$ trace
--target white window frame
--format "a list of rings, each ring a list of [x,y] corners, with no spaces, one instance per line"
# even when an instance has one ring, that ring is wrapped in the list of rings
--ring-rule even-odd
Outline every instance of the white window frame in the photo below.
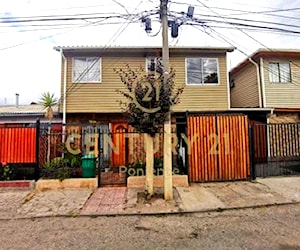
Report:
[[[220,77],[219,62],[219,58],[213,57],[186,57],[185,60],[185,79],[186,85],[193,86],[216,86],[220,85]],[[188,59],[193,59],[193,58],[197,59],[201,59],[203,60],[207,59],[212,60],[210,59],[216,60],[217,64],[217,68],[218,82],[216,83],[206,83],[202,82],[196,83],[188,83],[188,74],[187,63]]]
[[[102,81],[102,59],[101,57],[89,56],[74,56],[72,59],[72,83],[101,83]],[[95,58],[99,59],[99,66],[100,72],[99,81],[85,81],[84,78],[78,81],[75,78],[74,80],[74,76],[75,60],[77,59],[81,59],[83,58],[87,59],[88,58]]]
[[[149,56],[145,57],[145,67],[146,71],[145,69],[146,73],[152,72],[148,70],[148,60],[153,59],[155,59],[155,66],[156,68],[157,60],[159,57],[161,61],[162,59],[162,57]],[[158,73],[156,70],[153,72]]]
[[[292,78],[291,67],[290,62],[286,61],[281,61],[277,62],[273,61],[275,62],[269,62],[268,66],[269,78],[269,82],[272,84],[288,84],[292,83]],[[280,64],[288,64],[289,66],[289,81],[282,81],[282,78],[280,74]],[[274,72],[272,72],[270,70],[270,65],[274,64],[272,65],[276,64],[278,67],[278,77],[279,81],[271,81],[271,74],[273,73],[274,75]]]

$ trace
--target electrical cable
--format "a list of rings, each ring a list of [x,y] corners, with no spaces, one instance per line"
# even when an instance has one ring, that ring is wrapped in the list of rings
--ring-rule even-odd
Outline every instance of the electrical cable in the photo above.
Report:
[[[133,20],[134,16],[140,17],[139,16],[139,14],[135,14],[137,15],[132,15],[131,21],[124,25],[124,27],[121,26],[109,41],[107,45],[104,46],[104,48],[102,48],[103,52],[108,49],[111,44],[116,41],[116,39],[120,36]],[[76,92],[79,89],[83,86],[85,85],[83,84],[82,84],[79,86],[78,87],[76,83],[77,82],[71,84],[71,85],[67,90],[66,97],[72,93]],[[86,72],[82,72],[85,74],[93,67],[96,62],[95,60],[94,64],[90,65]],[[136,9],[141,5],[144,0],[141,0],[139,4],[137,5]],[[100,70],[102,71],[105,69],[103,68]]]

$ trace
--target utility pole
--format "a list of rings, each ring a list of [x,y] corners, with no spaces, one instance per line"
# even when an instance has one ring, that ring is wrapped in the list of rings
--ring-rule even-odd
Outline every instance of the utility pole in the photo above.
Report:
[[[164,162],[163,160],[164,168],[164,200],[173,200],[173,190],[172,167],[172,162],[171,143],[172,145],[171,138],[171,113],[170,111],[164,124],[164,148],[163,146],[164,152]],[[162,56],[164,76],[163,80],[164,88],[168,88],[167,83],[168,85],[169,71],[169,55],[168,32],[168,20],[167,13],[168,5],[168,0],[160,0],[160,10],[162,26]]]

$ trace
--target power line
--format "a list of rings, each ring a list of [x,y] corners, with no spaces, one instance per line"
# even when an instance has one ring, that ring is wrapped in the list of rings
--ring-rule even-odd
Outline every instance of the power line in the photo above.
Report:
[[[82,24],[69,24],[65,27],[64,23],[63,25],[50,25],[50,28],[45,28],[27,29],[23,30],[13,31],[0,32],[0,34],[21,33],[32,32],[43,31],[58,30],[72,28],[76,28],[82,26]],[[96,22],[90,23],[90,26],[94,26],[109,25],[115,25],[127,23],[127,21],[120,21],[118,22],[102,22],[104,23]],[[44,27],[43,25],[40,27]],[[48,27],[47,25],[46,27]]]
[[[278,8],[275,8],[268,6],[254,5],[245,3],[237,2],[239,3],[235,2],[230,2],[230,5],[238,5],[243,6],[254,7],[264,9],[275,10]],[[215,2],[219,2],[224,3],[224,1],[223,0],[217,1],[218,0],[213,0],[214,3]],[[212,1],[212,0],[208,0],[211,1]]]
[[[41,38],[32,40],[17,44],[1,48],[0,47],[0,51],[3,50],[9,49],[21,46],[26,44],[43,40],[48,39],[53,37],[71,32],[75,29],[82,28],[90,26],[94,26],[98,23],[102,22],[112,17],[110,16],[106,16],[108,17],[102,17],[102,19],[96,22],[90,23],[75,27],[69,30],[63,32],[57,33],[53,35],[46,36]],[[125,16],[129,16],[129,18],[133,16],[136,17],[141,17],[139,16],[145,13],[145,11],[141,12],[143,13],[139,13],[135,15],[123,15]],[[157,14],[157,11],[155,12],[154,13],[152,9],[148,14],[149,15]],[[131,23],[133,19],[132,17],[131,21]],[[122,15],[119,16],[122,17]],[[125,23],[126,25],[126,22]]]
[[[9,23],[14,22],[20,22],[24,21],[21,19],[23,19],[26,21],[39,21],[40,19],[44,20],[44,19],[52,21],[50,20],[58,18],[77,17],[91,16],[100,15],[114,15],[118,16],[121,14],[114,12],[105,12],[101,13],[97,12],[95,13],[79,13],[71,14],[55,15],[51,15],[33,16],[20,16],[22,17],[14,16],[0,16],[0,19]]]
[[[244,55],[248,58],[250,58],[250,55],[246,53],[246,52],[242,50],[238,47],[235,45],[240,45],[234,41],[228,41],[231,40],[227,37],[223,35],[216,31],[217,30],[212,29],[214,33],[215,33],[224,41],[228,44],[236,48],[236,50],[243,54]],[[292,74],[291,76],[290,74],[291,79],[291,83],[298,87],[300,87],[300,82],[295,79],[292,78]],[[278,73],[275,71],[270,69],[267,65],[263,65],[263,68],[269,73]],[[205,33],[215,39],[220,40],[215,37],[210,33],[203,32]],[[285,73],[289,73],[291,74],[291,71],[284,71]],[[202,30],[200,31],[204,32]],[[298,67],[300,67],[299,64]],[[195,28],[197,28],[196,26]]]
[[[238,43],[232,41],[228,41],[231,40],[227,37],[221,34],[214,29],[210,29],[215,33],[224,41],[230,45],[236,48],[236,50],[243,54],[244,55],[248,58],[251,56],[236,46],[237,45],[239,45],[241,47]],[[295,86],[300,87],[300,82],[294,79],[293,80],[291,75],[291,84],[292,82]],[[263,67],[267,72],[272,73],[276,73],[276,72],[270,69],[267,65],[263,65]],[[216,39],[211,33],[203,32],[205,33],[215,39]],[[292,62],[289,62],[292,64],[298,67],[300,67],[300,66]],[[286,71],[284,72],[287,73],[291,73],[291,70],[290,72]],[[218,38],[217,40],[219,40]]]
[[[277,31],[285,33],[300,34],[300,31],[286,29],[282,28],[272,27],[257,25],[246,24],[242,23],[232,22],[226,21],[228,22],[223,21],[213,20],[202,19],[198,19],[194,18],[193,21],[201,25],[205,24],[208,25],[208,23],[223,23],[228,24],[234,26],[244,27],[251,28],[263,29],[264,30]],[[191,23],[187,23],[185,24],[192,25],[196,25],[198,24]]]
[[[52,35],[47,36],[37,39],[21,43],[13,45],[6,47],[0,48],[0,51],[9,49],[21,46],[27,44],[43,40],[47,39],[60,35],[65,34],[74,30],[74,29],[86,27],[92,24],[85,24],[87,25],[80,26],[67,31],[62,32]]]
[[[255,38],[250,35],[241,29],[237,27],[238,30],[251,39],[257,43],[264,47],[270,51],[272,51],[272,49],[268,48],[266,45],[259,41]],[[204,4],[199,0],[196,1],[202,4],[202,5],[210,10],[214,13],[218,15],[218,16],[222,18],[226,21],[226,18],[220,15],[220,14],[213,10],[211,8]],[[299,67],[300,69],[300,66],[291,62],[291,63],[297,67]]]
[[[300,7],[294,8],[280,9],[276,8],[272,8],[272,10],[264,11],[248,11],[240,10],[229,8],[220,7],[216,6],[210,6],[210,8],[222,10],[231,11],[239,12],[243,12],[243,14],[264,14],[273,13],[282,12],[295,11],[300,10]],[[196,7],[200,7],[203,8],[204,6],[181,2],[174,1],[170,1],[170,3],[172,3],[180,5],[184,5],[188,6],[191,5]],[[206,6],[205,8],[207,8]]]
[[[300,18],[299,17],[291,16],[287,16],[275,14],[271,14],[274,13],[282,11],[288,11],[288,9],[275,9],[271,8],[274,10],[268,12],[264,11],[252,11],[254,12],[237,9],[227,8],[215,6],[214,7],[210,7],[210,8],[227,11],[240,12],[238,13],[234,13],[226,14],[222,15],[225,16],[229,18],[233,16],[242,15],[246,15],[250,14],[255,15],[269,16],[283,18],[293,20],[300,20]],[[184,5],[188,6],[191,4],[180,2],[172,1],[172,3],[180,5]],[[194,5],[192,6],[203,8],[203,6],[199,5]],[[202,14],[201,14],[202,16],[204,15]]]
[[[258,32],[262,33],[262,32],[266,33],[270,33],[273,35],[277,35],[279,34],[287,36],[294,36],[299,37],[299,34],[295,33],[291,33],[286,31],[274,30],[267,29],[265,30],[261,28],[249,27],[242,27],[242,29],[251,32]],[[236,30],[236,28],[232,26],[222,26],[209,24],[208,28],[209,27],[220,29]],[[189,23],[186,25],[198,27],[199,26],[204,26],[201,24],[195,24]]]
[[[112,43],[116,41],[116,40],[124,31],[129,25],[133,21],[134,17],[136,17],[140,18],[140,14],[135,14],[137,15],[132,15],[131,19],[126,25],[126,23],[117,30],[117,31],[112,37],[109,41],[107,45],[102,49],[102,53],[103,52],[108,49],[108,48]],[[71,86],[67,89],[66,93],[66,97],[72,93],[76,92],[77,90],[81,88],[84,84],[79,85],[77,84],[80,79],[76,82],[71,84]],[[93,68],[96,62],[96,60],[88,69],[87,67],[87,71],[82,73],[81,80],[87,72],[92,68]],[[137,10],[144,0],[141,0],[137,6],[136,6],[135,10]],[[100,69],[103,71],[104,69],[105,68]],[[110,66],[112,66],[111,64]],[[151,14],[151,11],[150,12]]]
[[[286,31],[293,32],[293,30],[286,30],[282,28],[269,26],[262,26],[256,25],[255,23],[276,25],[281,26],[300,29],[300,26],[298,25],[289,24],[274,22],[265,21],[261,20],[256,20],[237,18],[231,18],[226,16],[222,16],[218,14],[216,15],[208,15],[202,14],[204,15],[197,14],[199,15],[194,15],[197,16],[213,18],[218,18],[216,19],[206,19],[202,18],[200,19],[195,17],[191,19],[193,21],[209,23],[209,22],[214,23],[225,23],[233,25],[238,25],[248,27],[253,27],[260,28],[258,27],[269,29],[277,29],[282,31]],[[250,22],[249,23],[245,23],[230,21],[228,20],[234,20],[239,21]],[[183,14],[182,12],[178,12],[172,11],[172,13],[177,14]],[[218,12],[216,12],[212,10],[212,12],[216,14]],[[222,19],[226,21],[217,20]],[[254,24],[248,24],[250,23],[254,23]]]
[[[85,14],[89,16],[87,16],[83,15],[83,16],[70,17],[50,18],[42,18],[32,19],[34,18],[28,19],[23,18],[25,19],[8,18],[7,20],[3,18],[2,17],[0,23],[6,24],[21,23],[40,22],[59,21],[63,21],[82,20],[89,20],[98,19],[117,18],[121,18],[130,17],[130,14],[115,15],[103,16],[90,16],[91,14]],[[93,14],[95,15],[100,15],[98,14]]]

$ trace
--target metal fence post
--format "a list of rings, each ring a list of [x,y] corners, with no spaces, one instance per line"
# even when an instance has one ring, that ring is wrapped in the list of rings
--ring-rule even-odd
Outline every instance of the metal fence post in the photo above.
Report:
[[[189,151],[189,143],[187,143],[185,149],[185,158],[186,170],[186,174],[188,177],[189,180],[189,160],[190,156]],[[185,130],[185,135],[188,140],[189,140],[188,135],[189,135],[188,130],[189,132],[189,124],[188,120],[189,116],[189,112],[187,110],[185,113],[185,119],[186,123]]]
[[[39,165],[39,150],[40,144],[39,146],[40,130],[40,121],[41,120],[37,119],[36,124],[36,156],[35,173],[35,178],[36,182],[38,180],[40,176]]]
[[[255,155],[254,138],[254,127],[253,127],[249,124],[248,130],[249,132],[249,140],[250,158],[250,169],[251,179],[254,180],[256,179],[256,172],[255,159]]]
[[[101,141],[102,137],[101,135],[101,131],[99,131],[98,134],[98,143],[97,141],[98,145],[98,188],[101,187],[101,179],[102,163],[101,158],[103,153],[102,150],[102,146]]]

